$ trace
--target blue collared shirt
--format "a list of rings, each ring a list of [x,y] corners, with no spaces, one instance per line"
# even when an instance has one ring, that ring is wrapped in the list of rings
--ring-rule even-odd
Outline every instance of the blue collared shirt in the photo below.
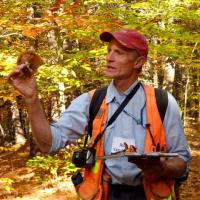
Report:
[[[134,96],[126,106],[115,121],[106,129],[105,134],[104,150],[106,155],[109,155],[114,148],[116,139],[123,138],[126,140],[134,141],[134,144],[139,152],[144,152],[144,145],[146,130],[145,123],[146,125],[146,100],[143,86],[142,83],[138,90]],[[53,139],[52,146],[50,151],[54,152],[68,144],[83,136],[88,123],[90,99],[88,93],[84,93],[71,102],[70,106],[62,113],[59,119],[56,123],[51,124],[52,137]],[[168,105],[164,120],[164,126],[166,134],[167,151],[170,152],[178,153],[182,159],[189,163],[191,156],[187,142],[185,138],[178,106],[173,96],[168,92]],[[105,161],[106,170],[111,175],[113,184],[117,183],[131,185],[138,185],[140,182],[140,174],[141,170],[135,165],[127,161],[127,158],[119,158],[117,159],[109,159]],[[109,119],[129,93],[135,86],[138,82],[137,80],[129,89],[122,94],[119,94],[112,81],[109,85],[106,96],[106,102],[108,105],[108,114],[107,119]]]

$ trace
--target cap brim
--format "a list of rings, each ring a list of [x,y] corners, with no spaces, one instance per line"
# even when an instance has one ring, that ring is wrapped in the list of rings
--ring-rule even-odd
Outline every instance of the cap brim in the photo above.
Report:
[[[114,37],[112,33],[108,32],[104,32],[100,34],[100,39],[105,42],[110,42]]]

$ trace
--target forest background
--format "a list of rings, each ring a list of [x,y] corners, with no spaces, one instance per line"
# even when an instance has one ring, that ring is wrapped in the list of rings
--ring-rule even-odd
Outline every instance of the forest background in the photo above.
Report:
[[[17,196],[14,186],[19,179],[6,176],[5,172],[9,169],[9,162],[6,163],[6,158],[10,159],[20,148],[27,147],[23,150],[29,153],[24,157],[20,155],[26,166],[32,167],[42,173],[48,174],[55,179],[60,174],[69,175],[76,168],[70,163],[71,151],[76,147],[66,149],[58,155],[50,156],[41,155],[34,157],[37,152],[29,125],[23,97],[7,83],[7,76],[16,64],[17,58],[21,52],[29,50],[36,52],[43,59],[44,63],[37,72],[37,78],[40,97],[45,114],[49,122],[53,122],[75,97],[86,91],[105,85],[109,81],[101,74],[105,65],[106,45],[99,40],[99,36],[102,31],[114,31],[123,28],[133,28],[139,30],[147,37],[149,44],[149,58],[143,69],[141,79],[142,81],[167,90],[175,96],[180,107],[184,127],[191,146],[196,152],[200,147],[198,134],[200,125],[200,95],[199,91],[200,79],[200,2],[196,0],[111,0],[84,1],[78,0],[16,0],[0,0],[0,120],[0,162],[2,163],[0,172],[0,188],[8,193],[2,193],[6,198],[8,194]],[[39,176],[43,183],[46,176]],[[3,169],[3,164],[8,164],[8,168]]]

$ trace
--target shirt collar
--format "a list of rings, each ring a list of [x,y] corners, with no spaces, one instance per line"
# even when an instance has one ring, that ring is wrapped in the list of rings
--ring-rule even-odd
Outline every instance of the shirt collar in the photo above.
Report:
[[[108,87],[106,97],[106,102],[107,104],[111,102],[112,100],[113,102],[113,99],[120,95],[121,96],[125,96],[123,95],[127,96],[130,92],[137,84],[139,81],[137,80],[124,92],[122,93],[124,94],[119,94],[119,93],[114,85],[114,84],[113,80],[112,80]]]

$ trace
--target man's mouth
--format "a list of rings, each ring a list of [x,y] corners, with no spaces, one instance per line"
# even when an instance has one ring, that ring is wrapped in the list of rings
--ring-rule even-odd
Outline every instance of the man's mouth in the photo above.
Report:
[[[108,64],[107,69],[115,69],[115,67],[109,65]]]

